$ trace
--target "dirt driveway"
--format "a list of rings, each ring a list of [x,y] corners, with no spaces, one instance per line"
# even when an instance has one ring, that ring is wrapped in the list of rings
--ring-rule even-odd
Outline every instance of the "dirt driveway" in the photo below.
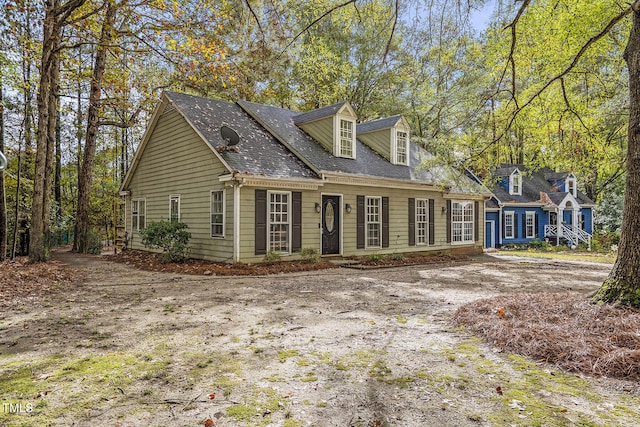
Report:
[[[637,384],[616,380],[583,378],[538,365],[522,357],[502,353],[449,324],[450,315],[463,303],[489,296],[526,292],[589,292],[597,288],[609,272],[610,265],[483,257],[468,262],[371,270],[342,269],[262,277],[212,277],[143,272],[118,263],[61,252],[56,258],[75,267],[86,280],[36,305],[1,314],[0,325],[0,399],[4,399],[0,425],[203,426],[211,420],[218,426],[353,426],[602,425],[633,426],[640,420]]]

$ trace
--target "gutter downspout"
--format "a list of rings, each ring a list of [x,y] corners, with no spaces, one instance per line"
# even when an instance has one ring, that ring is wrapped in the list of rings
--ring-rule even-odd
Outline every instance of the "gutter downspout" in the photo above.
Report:
[[[234,179],[233,191],[234,205],[234,221],[233,254],[233,258],[234,262],[240,262],[240,199],[240,189],[244,184],[243,180]]]

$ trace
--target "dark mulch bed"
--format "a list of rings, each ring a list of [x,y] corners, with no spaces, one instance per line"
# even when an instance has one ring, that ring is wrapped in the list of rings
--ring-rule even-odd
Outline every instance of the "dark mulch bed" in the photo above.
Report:
[[[136,250],[129,250],[113,255],[104,255],[105,259],[130,265],[143,270],[178,273],[183,274],[228,276],[233,275],[264,275],[338,268],[340,264],[330,262],[282,261],[270,263],[247,264],[241,263],[224,263],[193,259],[188,260],[182,263],[164,262],[161,254]],[[439,254],[412,254],[399,258],[391,256],[378,257],[350,257],[345,265],[351,267],[374,268],[408,265],[427,264],[449,262],[470,259],[466,256]]]
[[[640,310],[636,309],[593,304],[582,294],[572,293],[544,294],[519,294],[481,300],[466,305],[458,309],[453,318],[456,324],[465,326],[471,331],[499,348],[557,366],[566,370],[594,375],[636,380],[640,379]]]
[[[143,270],[199,275],[216,275],[221,276],[242,275],[253,276],[316,270],[334,268],[338,268],[336,264],[325,262],[314,263],[301,261],[284,261],[272,263],[251,264],[237,263],[222,263],[203,260],[191,259],[181,263],[164,262],[161,254],[135,250],[129,250],[113,255],[104,255],[105,259],[130,265]]]

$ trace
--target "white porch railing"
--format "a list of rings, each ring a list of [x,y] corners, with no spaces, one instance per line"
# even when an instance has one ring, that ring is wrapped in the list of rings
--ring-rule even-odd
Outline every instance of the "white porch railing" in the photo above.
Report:
[[[577,245],[581,242],[587,243],[589,251],[591,248],[591,243],[592,235],[578,227],[562,225],[559,230],[557,225],[545,225],[545,237],[563,237],[573,245]]]

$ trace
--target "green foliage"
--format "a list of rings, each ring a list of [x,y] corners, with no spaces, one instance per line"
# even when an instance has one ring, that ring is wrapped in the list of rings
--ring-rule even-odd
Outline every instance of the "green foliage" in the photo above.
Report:
[[[88,245],[87,243],[88,249],[87,253],[94,255],[100,255],[102,250],[102,245],[100,237],[96,232],[90,231],[88,235]]]
[[[620,241],[620,232],[614,231],[601,230],[598,232],[594,233],[592,243],[592,249],[593,249],[599,252],[616,252]]]
[[[273,251],[268,251],[265,255],[263,259],[264,263],[274,263],[279,262],[281,261],[281,257],[280,253]]]
[[[187,231],[188,225],[180,222],[161,221],[157,222],[150,222],[145,229],[139,230],[142,237],[142,243],[145,247],[155,249],[163,249],[163,256],[165,261],[182,262],[189,258],[189,254],[190,250],[188,244],[191,234]]]
[[[384,256],[380,254],[374,253],[367,256],[367,261],[371,263],[374,263],[381,262],[384,260]]]
[[[320,255],[316,249],[312,248],[303,248],[300,253],[300,254],[304,261],[311,263],[318,263],[321,259]]]

